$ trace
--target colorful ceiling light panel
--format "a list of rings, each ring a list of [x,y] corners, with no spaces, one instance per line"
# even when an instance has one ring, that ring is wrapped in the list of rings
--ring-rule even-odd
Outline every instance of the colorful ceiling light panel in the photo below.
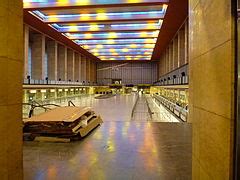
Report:
[[[168,6],[168,0],[113,0],[109,1],[103,0],[29,0],[23,0],[25,9],[43,22],[47,24],[83,48],[102,60],[150,60],[158,37],[161,32],[161,29]]]

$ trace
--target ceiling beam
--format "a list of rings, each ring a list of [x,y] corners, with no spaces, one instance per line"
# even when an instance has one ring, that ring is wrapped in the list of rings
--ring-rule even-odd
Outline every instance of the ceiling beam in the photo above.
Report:
[[[188,0],[171,0],[169,3],[168,9],[165,16],[161,29],[161,30],[157,39],[156,45],[154,49],[153,54],[151,59],[153,60],[160,59],[160,57],[171,41],[177,32],[188,16]]]
[[[111,37],[107,38],[102,37],[104,38],[82,38],[82,39],[75,37],[77,38],[73,38],[69,37],[69,39],[74,40],[114,40],[127,39],[125,40],[130,39],[145,39],[154,38],[158,38],[156,37],[119,37],[121,38],[116,37],[110,38]]]
[[[146,21],[150,21],[152,20],[154,21],[159,20],[163,20],[163,18],[158,18],[160,17],[152,18],[153,17],[148,18],[136,17],[133,19],[127,19],[129,18],[123,19],[125,18],[119,19],[121,18],[117,19],[112,19],[98,20],[92,19],[94,20],[80,20],[76,18],[74,19],[76,20],[65,20],[61,19],[57,20],[47,20],[43,22],[49,24],[54,24],[54,23],[58,24],[75,23],[97,23],[114,22],[112,23],[119,22],[134,22],[138,20]]]
[[[61,30],[58,32],[65,33],[95,33],[95,32],[99,33],[108,32],[106,33],[111,32],[147,32],[156,31],[160,29],[158,28],[155,28],[151,29],[134,29],[128,30],[130,29],[125,29],[111,30],[113,29],[105,30],[100,30],[86,31],[74,30],[76,31],[72,30]]]
[[[64,36],[56,30],[46,24],[39,19],[34,16],[28,12],[26,11],[24,11],[24,23],[25,23],[35,28],[42,33],[59,42],[69,47],[83,55],[84,55],[87,57],[96,61],[100,61],[100,59],[95,56],[84,49],[75,43],[71,40]]]
[[[169,2],[169,0],[142,0],[140,3],[140,0],[136,3],[127,3],[129,2],[121,3],[114,3],[110,1],[104,1],[108,3],[107,4],[99,3],[96,2],[98,1],[92,2],[91,2],[88,4],[84,5],[70,4],[66,3],[66,5],[62,4],[63,5],[59,5],[52,3],[44,3],[46,4],[40,3],[24,3],[24,9],[26,9],[30,11],[35,10],[55,10],[70,9],[74,9],[99,8],[103,8],[120,7],[139,6],[144,6],[157,5],[161,5],[168,4]]]

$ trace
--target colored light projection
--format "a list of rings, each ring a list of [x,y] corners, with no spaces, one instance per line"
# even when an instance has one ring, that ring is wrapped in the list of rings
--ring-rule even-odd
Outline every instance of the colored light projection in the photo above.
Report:
[[[110,0],[112,1],[101,0],[23,0],[24,4],[24,8],[29,10],[29,12],[83,48],[102,60],[150,60],[162,26],[168,5],[168,0]]]

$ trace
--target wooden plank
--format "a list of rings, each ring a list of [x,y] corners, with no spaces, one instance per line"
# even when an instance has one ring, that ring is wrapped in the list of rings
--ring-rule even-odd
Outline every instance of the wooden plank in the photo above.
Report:
[[[81,128],[79,132],[80,132],[81,137],[84,137],[85,136],[91,131],[95,128],[102,123],[103,123],[103,122],[100,116],[97,117],[97,118],[91,121],[90,122],[85,128]]]
[[[69,143],[70,141],[70,139],[69,138],[65,138],[51,137],[50,137],[39,136],[35,138],[34,141],[41,142],[54,142]]]
[[[27,119],[23,119],[24,123],[29,122],[67,122],[72,122],[76,120],[86,113],[92,109],[89,107],[85,107],[79,108],[81,107],[66,106],[68,107],[58,107],[49,111],[45,112]]]

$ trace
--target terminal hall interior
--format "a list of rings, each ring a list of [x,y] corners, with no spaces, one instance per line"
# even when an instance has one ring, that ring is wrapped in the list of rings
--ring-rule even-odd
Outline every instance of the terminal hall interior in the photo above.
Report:
[[[240,53],[240,4],[235,0],[0,0],[0,179],[7,180],[158,180],[240,180],[240,175],[240,95],[240,65],[239,61]]]

